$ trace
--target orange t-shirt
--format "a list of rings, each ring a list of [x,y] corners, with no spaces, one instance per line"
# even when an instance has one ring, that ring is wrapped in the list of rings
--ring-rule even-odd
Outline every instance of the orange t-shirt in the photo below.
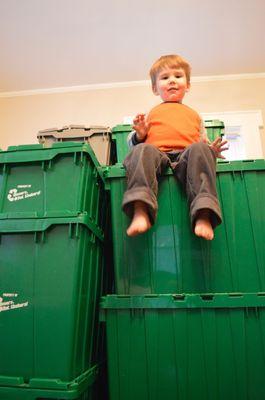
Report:
[[[176,150],[182,150],[194,142],[199,142],[201,139],[201,128],[202,120],[198,113],[187,106],[180,103],[170,102],[166,102],[154,107],[147,116],[147,123],[149,123],[149,130],[145,142],[153,145],[159,148],[161,151],[168,152]]]

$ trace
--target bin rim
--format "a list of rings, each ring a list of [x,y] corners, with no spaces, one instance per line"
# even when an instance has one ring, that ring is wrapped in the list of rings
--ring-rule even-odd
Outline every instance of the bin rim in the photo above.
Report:
[[[55,158],[58,154],[77,153],[82,153],[86,155],[89,155],[96,167],[100,165],[96,157],[94,152],[91,147],[88,143],[82,143],[71,141],[67,142],[57,142],[53,143],[51,147],[47,147],[47,148],[40,144],[27,145],[11,146],[5,151],[0,151],[0,164],[22,163],[33,162],[49,161]]]
[[[80,224],[84,226],[92,232],[99,240],[104,241],[104,234],[102,229],[93,222],[87,214],[83,214],[76,217],[65,217],[43,218],[11,219],[0,219],[0,234],[15,233],[38,232],[44,232],[52,226],[57,225],[76,225]]]
[[[21,399],[23,399],[23,393],[35,393],[37,390],[39,396],[44,397],[49,396],[49,399],[54,393],[54,398],[61,398],[59,399],[71,398],[73,393],[79,395],[95,382],[99,372],[99,365],[95,364],[90,368],[74,379],[70,381],[63,381],[59,379],[45,379],[31,378],[26,383],[23,377],[3,376],[5,375],[0,376],[0,396],[2,390],[10,389],[12,391],[18,390],[21,395]]]
[[[253,160],[249,160],[227,161],[223,160],[217,162],[216,170],[217,174],[224,172],[235,172],[254,171],[265,170],[265,159],[257,159]],[[102,166],[98,167],[98,170],[106,179],[113,178],[125,177],[126,174],[124,166],[120,163],[110,166]],[[163,175],[174,175],[169,167]]]
[[[142,310],[147,309],[193,309],[216,308],[234,308],[265,307],[265,292],[261,292],[257,293],[217,293],[185,294],[181,293],[177,294],[165,294],[135,295],[108,295],[101,298],[100,306],[103,311],[109,309],[138,309]]]
[[[57,132],[57,133],[61,133],[65,131],[76,130],[83,130],[87,132],[88,136],[92,135],[95,133],[109,133],[111,132],[111,128],[107,126],[95,125],[84,126],[86,125],[69,124],[71,125],[66,125],[61,128],[59,128],[55,127],[42,130],[39,130],[38,133],[37,137],[42,136],[47,134],[51,134]]]
[[[205,128],[224,128],[225,126],[223,121],[216,119],[211,119],[213,120],[207,119],[206,119],[203,121]]]
[[[119,124],[115,126],[111,129],[112,133],[124,132],[128,132],[132,131],[132,125],[130,124]]]

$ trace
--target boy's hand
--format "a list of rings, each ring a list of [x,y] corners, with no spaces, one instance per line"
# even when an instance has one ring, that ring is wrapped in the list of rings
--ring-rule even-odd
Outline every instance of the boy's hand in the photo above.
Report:
[[[146,123],[145,114],[137,114],[134,119],[133,122],[133,128],[136,132],[137,139],[139,142],[144,141],[144,140],[146,137],[148,132],[149,124]]]
[[[226,146],[228,142],[227,140],[222,140],[222,138],[220,136],[216,138],[209,146],[213,149],[215,153],[217,158],[225,159],[225,158],[221,153],[224,151],[228,150],[228,148],[230,147]]]

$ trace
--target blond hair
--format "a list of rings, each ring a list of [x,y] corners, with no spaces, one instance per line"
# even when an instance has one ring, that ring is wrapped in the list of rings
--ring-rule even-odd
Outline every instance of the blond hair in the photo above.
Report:
[[[173,68],[181,68],[184,70],[188,84],[190,84],[190,76],[191,68],[189,64],[185,59],[178,55],[164,55],[159,58],[152,66],[150,70],[150,75],[153,89],[154,87],[155,89],[157,75],[162,69],[166,67]]]

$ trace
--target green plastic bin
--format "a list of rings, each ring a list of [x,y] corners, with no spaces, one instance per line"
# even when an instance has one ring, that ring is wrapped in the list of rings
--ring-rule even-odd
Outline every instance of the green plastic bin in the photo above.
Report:
[[[170,400],[174,399],[185,400],[259,400],[265,398],[264,376],[265,366],[265,298],[263,293],[259,295],[255,294],[236,295],[223,294],[213,295],[187,295],[179,296],[169,295],[145,296],[108,296],[102,300],[102,319],[106,320],[109,384],[110,400]]]
[[[87,215],[73,218],[61,218],[0,220],[0,331],[1,335],[0,348],[0,399],[24,400],[42,397],[47,398],[73,399],[78,397],[88,388],[95,373],[90,371],[99,361],[100,332],[98,318],[99,298],[102,294],[103,262],[103,234],[96,224],[93,224]]]
[[[209,242],[195,236],[191,230],[186,197],[182,189],[175,179],[170,171],[161,179],[158,198],[158,215],[156,223],[147,233],[134,237],[126,236],[126,230],[130,222],[128,218],[121,210],[121,206],[123,195],[126,185],[125,170],[122,166],[116,165],[105,170],[105,176],[111,196],[111,203],[114,255],[115,285],[117,294],[180,293],[229,292],[254,292],[265,291],[265,248],[264,244],[265,230],[265,160],[221,162],[217,164],[217,187],[223,215],[223,223],[216,228],[214,241]]]
[[[127,124],[129,125],[123,124],[125,125],[119,125],[115,126],[112,130],[112,139],[116,153],[116,162],[118,163],[122,163],[129,151],[129,148],[127,143],[127,139],[128,135],[132,130],[132,125]]]
[[[116,163],[123,163],[124,159],[130,150],[127,143],[127,139],[128,135],[132,130],[132,125],[126,124],[122,125],[118,125],[112,128],[112,140],[114,144],[116,151]],[[208,137],[211,142],[219,136],[223,136],[224,132],[224,122],[217,120],[208,120],[204,122]]]
[[[207,135],[210,141],[213,142],[217,137],[221,136],[221,138],[224,134],[224,131],[225,127],[223,122],[219,120],[205,120],[204,123],[207,133]]]
[[[54,217],[64,217],[77,216],[81,213],[86,213],[93,222],[100,225],[101,216],[99,206],[102,194],[102,182],[97,170],[98,162],[89,144],[67,143],[54,143],[51,148],[45,148],[41,145],[34,145],[11,147],[6,151],[0,152],[0,219],[7,218],[31,218]]]

